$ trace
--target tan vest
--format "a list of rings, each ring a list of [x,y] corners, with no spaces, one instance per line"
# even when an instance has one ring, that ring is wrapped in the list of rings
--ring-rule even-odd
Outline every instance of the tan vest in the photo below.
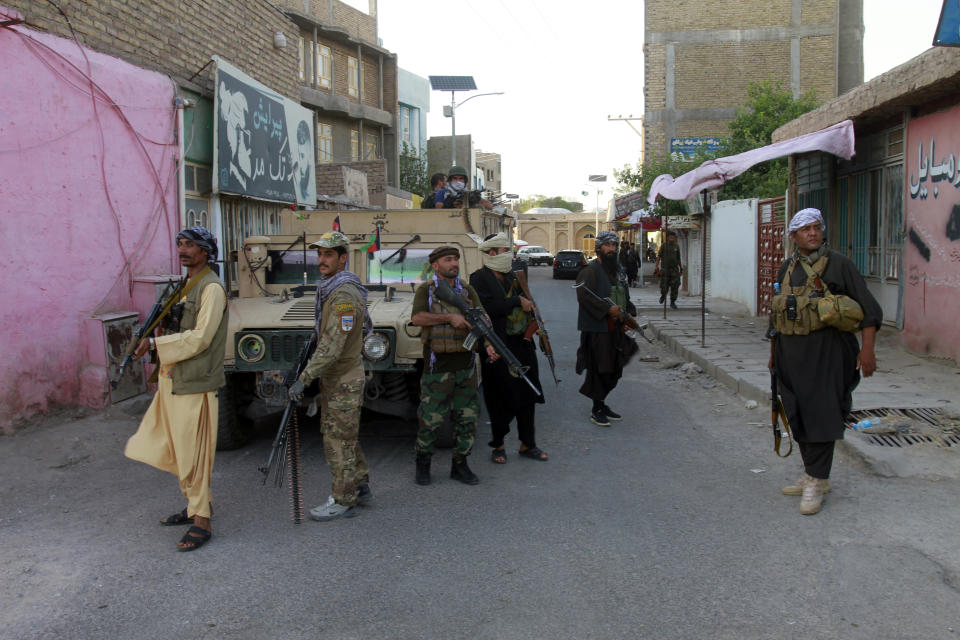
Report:
[[[173,364],[173,394],[189,394],[216,391],[226,384],[223,364],[228,323],[228,305],[225,305],[216,333],[208,348],[190,359]],[[202,292],[206,286],[213,284],[224,288],[216,274],[210,271],[187,293],[181,324],[181,331],[193,330],[196,325]]]
[[[789,267],[781,284],[781,294],[775,295],[771,301],[771,320],[778,333],[785,335],[807,335],[812,332],[831,326],[843,331],[854,332],[858,331],[864,316],[862,309],[856,301],[845,295],[834,295],[821,279],[827,265],[828,255],[823,255],[811,266],[803,261],[795,259]],[[803,286],[797,287],[790,286],[791,276],[798,262],[807,274],[807,279]]]
[[[449,353],[466,352],[463,343],[469,334],[469,329],[457,329],[448,324],[422,327],[421,341],[428,346],[435,353]],[[433,299],[433,303],[430,309],[430,313],[439,314],[460,314],[459,310],[452,306],[439,300],[435,291],[435,285],[431,282],[429,286],[429,293]],[[463,284],[461,295],[469,307],[473,304],[467,287]]]

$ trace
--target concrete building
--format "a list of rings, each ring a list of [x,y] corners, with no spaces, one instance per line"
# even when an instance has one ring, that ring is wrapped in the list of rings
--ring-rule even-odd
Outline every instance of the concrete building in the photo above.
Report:
[[[427,153],[427,115],[430,110],[430,87],[428,79],[400,68],[399,73],[398,91],[399,101],[397,117],[399,122],[397,129],[400,140],[400,154],[404,153],[405,149],[411,154],[421,157]]]
[[[476,169],[477,173],[483,176],[484,189],[493,193],[498,193],[502,192],[502,169],[501,154],[494,152],[484,152],[478,149],[476,152]]]
[[[729,135],[727,127],[745,98],[751,82],[773,79],[797,96],[812,89],[820,100],[828,100],[860,84],[863,77],[863,42],[862,0],[744,0],[733,3],[702,2],[695,0],[645,0],[644,45],[644,158],[649,158],[672,153],[690,153],[698,147],[714,148]]]
[[[452,137],[448,136],[431,136],[428,141],[428,175],[439,172],[446,174],[452,165],[453,152]],[[472,136],[468,134],[463,135],[457,134],[456,139],[456,165],[461,166],[469,172],[468,179],[471,189],[481,188],[476,185],[479,180],[482,185],[482,176],[478,176],[476,171],[477,157]]]
[[[593,239],[597,232],[597,220],[595,213],[518,213],[516,236],[531,245],[542,246],[552,253],[566,249],[575,249],[584,250],[591,256],[594,250]],[[601,215],[599,219],[600,230],[607,229],[609,225],[605,220],[605,216]]]

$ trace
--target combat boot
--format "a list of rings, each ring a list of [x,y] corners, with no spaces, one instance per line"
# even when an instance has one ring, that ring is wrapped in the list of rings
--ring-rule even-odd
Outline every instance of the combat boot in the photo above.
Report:
[[[456,456],[453,458],[450,477],[465,484],[471,485],[475,485],[479,483],[479,478],[468,468],[466,457],[462,456]]]
[[[426,454],[418,453],[416,457],[416,467],[415,482],[419,485],[427,485],[431,484],[431,475],[430,471],[431,463],[431,454]]]
[[[804,487],[807,482],[814,482],[818,483],[823,494],[829,493],[831,490],[829,480],[813,478],[804,472],[797,481],[793,484],[782,488],[782,494],[789,496],[802,496]]]
[[[812,482],[808,481],[804,486],[800,504],[800,512],[804,515],[812,515],[817,513],[821,510],[824,493],[819,483],[815,478],[811,478]]]

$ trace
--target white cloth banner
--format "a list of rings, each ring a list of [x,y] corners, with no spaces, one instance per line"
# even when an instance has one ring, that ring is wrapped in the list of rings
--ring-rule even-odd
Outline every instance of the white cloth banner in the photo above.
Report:
[[[697,168],[675,179],[669,174],[660,175],[653,182],[647,199],[650,204],[654,204],[658,195],[670,200],[685,200],[705,189],[716,189],[758,163],[794,154],[815,151],[823,151],[849,160],[854,154],[854,128],[851,120],[846,120],[828,128],[731,156],[709,160]]]

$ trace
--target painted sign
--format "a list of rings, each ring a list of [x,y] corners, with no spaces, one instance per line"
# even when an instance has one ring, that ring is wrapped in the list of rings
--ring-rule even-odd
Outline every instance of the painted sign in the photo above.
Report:
[[[933,46],[960,46],[960,3],[956,0],[944,0],[938,24],[933,41]]]
[[[314,166],[314,119],[313,112],[282,96],[253,79],[215,55],[216,75],[214,134],[214,191],[248,196],[254,198],[316,206],[316,176]]]
[[[698,152],[701,153],[706,152],[714,155],[720,152],[725,145],[725,139],[717,137],[682,137],[678,138],[671,138],[670,147],[670,157],[676,161],[689,161],[694,159]]]
[[[700,218],[688,216],[669,216],[667,219],[667,228],[678,229],[700,229]]]
[[[960,360],[960,325],[956,320],[960,312],[960,169],[957,165],[960,154],[960,105],[951,109],[911,120],[907,128],[905,171],[908,194],[905,221],[905,240],[902,257],[904,288],[903,301],[904,325],[903,336],[909,347],[922,353]]]
[[[633,193],[619,197],[614,200],[615,218],[620,219],[628,217],[634,212],[646,208],[647,204],[644,193],[639,192]]]

